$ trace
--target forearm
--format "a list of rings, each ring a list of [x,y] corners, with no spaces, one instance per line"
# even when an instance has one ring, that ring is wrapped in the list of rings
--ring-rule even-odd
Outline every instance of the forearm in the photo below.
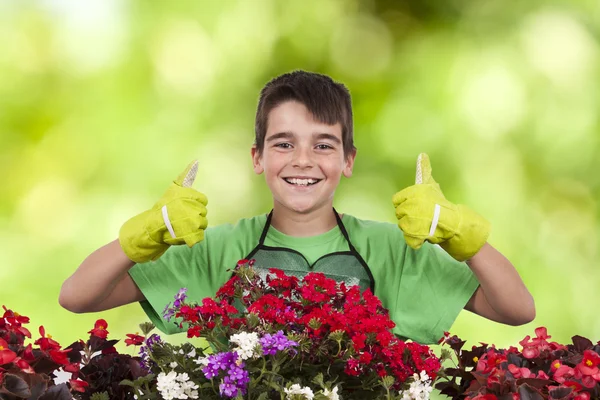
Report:
[[[485,317],[504,323],[512,325],[519,325],[532,321],[535,316],[535,307],[533,298],[526,287],[518,273],[510,261],[488,243],[486,243],[477,254],[467,261],[467,263],[476,276],[480,284],[480,288],[484,298],[474,299],[469,305],[470,310]],[[493,310],[486,310],[487,306]]]
[[[122,250],[118,240],[115,240],[95,251],[87,257],[73,274],[62,285],[59,297],[59,303],[65,308],[74,312],[85,312],[90,310],[109,296],[119,282],[127,272],[135,263],[128,258]]]

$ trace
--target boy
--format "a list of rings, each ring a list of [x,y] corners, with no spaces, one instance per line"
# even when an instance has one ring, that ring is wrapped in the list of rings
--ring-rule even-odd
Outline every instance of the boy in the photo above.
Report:
[[[420,155],[417,166],[417,183],[397,193],[393,198],[399,225],[362,220],[333,210],[333,195],[342,175],[351,177],[356,151],[353,142],[353,126],[350,94],[345,86],[323,75],[297,71],[274,78],[261,90],[255,124],[256,140],[251,150],[254,172],[264,175],[273,197],[273,208],[270,214],[241,220],[235,225],[226,224],[206,229],[206,196],[191,188],[197,169],[197,162],[189,165],[151,209],[128,220],[119,231],[119,239],[93,252],[62,286],[59,301],[62,306],[74,312],[96,312],[138,301],[152,321],[166,334],[181,331],[161,318],[162,311],[181,287],[187,287],[190,300],[198,301],[214,294],[229,277],[238,260],[255,258],[257,266],[283,268],[287,273],[301,276],[310,271],[320,271],[331,277],[370,288],[382,301],[397,325],[393,332],[402,337],[428,344],[438,342],[463,308],[497,322],[514,325],[530,322],[535,314],[533,299],[511,263],[486,242],[490,228],[487,221],[466,207],[448,202],[432,177],[429,160],[425,154]]]

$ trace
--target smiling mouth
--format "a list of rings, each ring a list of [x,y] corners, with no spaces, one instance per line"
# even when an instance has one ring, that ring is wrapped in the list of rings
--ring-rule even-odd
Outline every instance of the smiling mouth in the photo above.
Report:
[[[321,181],[321,179],[316,179],[308,178],[304,179],[296,178],[283,178],[287,183],[292,185],[299,186],[311,186]]]

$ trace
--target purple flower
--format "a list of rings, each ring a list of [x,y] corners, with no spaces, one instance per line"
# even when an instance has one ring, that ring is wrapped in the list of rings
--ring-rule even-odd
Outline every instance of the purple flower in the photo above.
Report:
[[[219,370],[227,370],[235,366],[238,356],[236,352],[226,352],[222,353],[219,353],[208,356],[208,365],[202,369],[203,372],[207,379],[211,379],[219,374]]]
[[[185,301],[186,297],[187,297],[186,292],[187,292],[187,288],[181,288],[177,294],[176,293],[175,300],[173,305],[175,308],[179,308],[180,307],[182,302]]]
[[[170,308],[170,303],[168,303],[165,307],[163,311],[163,318],[170,322],[170,319],[174,316],[176,311],[175,308]]]
[[[173,307],[170,307],[171,302],[166,305],[163,311],[163,318],[170,322],[170,320],[175,314],[187,297],[186,293],[188,288],[181,288],[175,296],[175,299],[173,303]]]
[[[245,365],[242,361],[238,366],[237,361],[239,357],[236,352],[224,352],[207,356],[208,364],[201,370],[207,379],[212,379],[218,376],[221,371],[226,371],[226,374],[223,378],[222,382],[219,387],[221,395],[228,397],[236,397],[238,393],[245,394],[247,386],[250,380],[248,372],[244,368]]]
[[[139,355],[141,357],[140,364],[141,368],[146,372],[150,372],[151,368],[156,365],[154,361],[150,360],[148,353],[149,350],[152,351],[152,346],[158,343],[162,343],[162,340],[158,334],[153,334],[146,339],[144,345],[140,346]]]
[[[282,351],[299,344],[288,339],[283,333],[280,329],[276,334],[273,335],[266,333],[260,340],[264,355],[275,355],[278,351]]]
[[[231,383],[224,383],[226,382],[219,384],[220,394],[222,395],[231,398],[236,397],[239,390],[237,386]]]

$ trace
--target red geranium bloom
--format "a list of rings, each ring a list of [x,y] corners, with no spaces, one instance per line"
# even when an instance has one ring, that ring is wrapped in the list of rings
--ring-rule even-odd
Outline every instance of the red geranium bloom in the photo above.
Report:
[[[0,339],[0,365],[2,365],[7,364],[11,362],[17,357],[16,353],[9,349],[8,344],[6,341],[1,338]]]
[[[145,338],[137,333],[133,334],[127,334],[125,335],[129,338],[124,340],[127,346],[132,345],[138,346],[139,345],[143,344],[144,339]]]
[[[103,339],[106,339],[108,335],[107,326],[108,326],[107,322],[103,319],[99,319],[95,322],[94,329],[88,331],[88,333],[94,336],[96,336]]]
[[[85,392],[85,389],[90,385],[85,381],[83,381],[78,379],[74,380],[72,378],[69,382],[73,390],[80,392]]]

